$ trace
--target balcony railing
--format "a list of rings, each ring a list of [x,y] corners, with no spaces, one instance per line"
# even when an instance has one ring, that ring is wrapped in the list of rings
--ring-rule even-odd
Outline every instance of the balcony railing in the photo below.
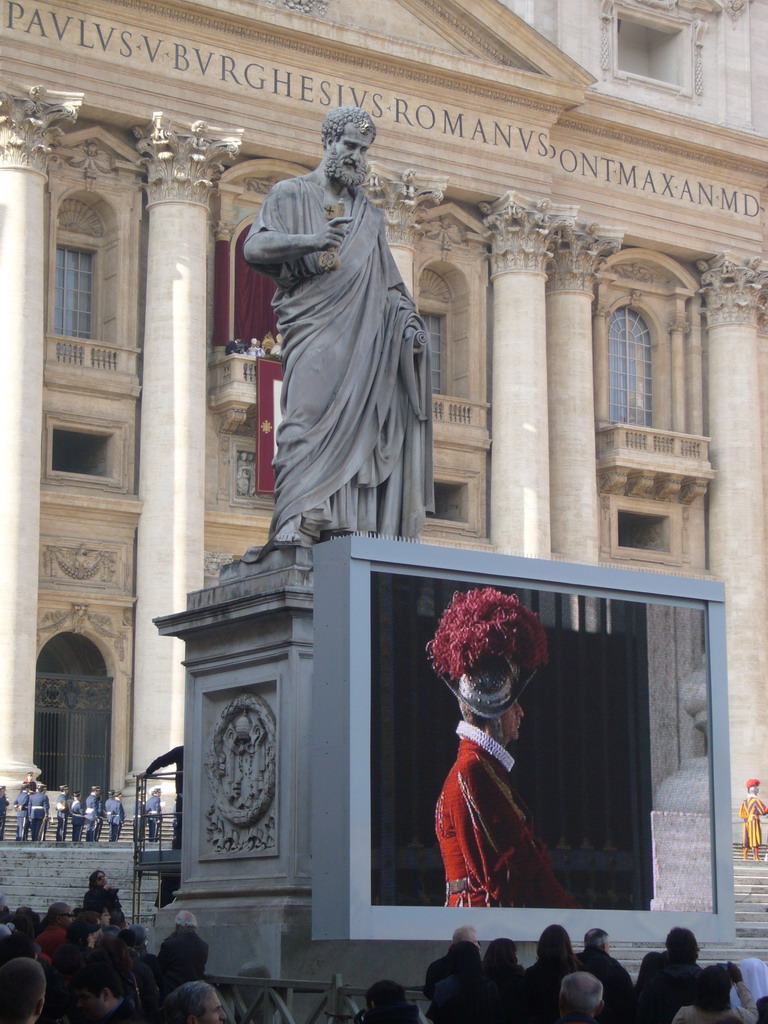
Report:
[[[46,360],[50,366],[63,367],[71,366],[79,369],[112,375],[136,375],[136,366],[137,354],[136,350],[112,346],[96,340],[92,341],[64,339],[59,336],[47,336]]]
[[[625,424],[614,424],[597,429],[597,467],[600,492],[669,501],[676,500],[687,505],[705,493],[714,474],[709,461],[708,438]]]
[[[487,430],[487,404],[479,403],[437,394],[433,394],[433,419],[436,427],[449,426],[460,426],[476,428]]]

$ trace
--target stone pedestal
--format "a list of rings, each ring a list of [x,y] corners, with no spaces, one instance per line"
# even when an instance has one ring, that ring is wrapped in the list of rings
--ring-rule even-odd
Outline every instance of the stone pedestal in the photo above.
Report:
[[[310,826],[313,618],[312,550],[298,548],[272,552],[262,563],[240,561],[224,568],[219,586],[189,594],[187,611],[156,620],[161,635],[181,638],[186,644],[185,779],[181,889],[175,902],[157,916],[157,940],[169,935],[178,909],[189,909],[197,916],[201,935],[210,944],[209,972],[234,975],[246,961],[262,963],[273,977],[326,979],[339,970],[347,983],[366,985],[380,977],[394,977],[409,985],[422,985],[425,966],[446,950],[442,943],[311,941],[311,867]]]

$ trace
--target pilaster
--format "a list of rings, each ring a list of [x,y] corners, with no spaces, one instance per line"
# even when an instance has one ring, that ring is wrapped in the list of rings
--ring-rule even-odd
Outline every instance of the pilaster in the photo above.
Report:
[[[0,385],[0,430],[3,441],[0,465],[4,490],[0,521],[0,691],[4,696],[4,712],[0,719],[0,783],[17,783],[20,776],[33,766],[34,711],[40,516],[40,467],[44,349],[45,241],[45,189],[48,162],[58,138],[63,134],[58,122],[76,120],[81,94],[49,93],[36,86],[23,95],[0,90],[0,177],[3,199],[3,228],[0,234],[0,307],[3,311],[5,363]]]
[[[621,242],[618,237],[600,236],[598,224],[579,228],[564,226],[553,235],[546,300],[547,334],[547,366],[549,407],[550,511],[552,549],[570,560],[597,563],[599,554],[599,516],[595,470],[595,437],[592,335],[592,304],[595,273],[605,258],[619,250]]]
[[[420,213],[431,206],[441,204],[447,184],[446,180],[428,180],[421,178],[412,167],[399,172],[389,170],[378,164],[372,164],[366,190],[371,203],[383,211],[388,242],[399,271],[409,291],[414,294],[414,253]]]
[[[709,554],[711,570],[725,580],[727,591],[726,611],[729,641],[728,654],[734,794],[738,794],[744,779],[761,760],[765,740],[757,723],[762,722],[768,708],[765,680],[767,663],[765,630],[754,626],[767,620],[766,570],[761,436],[757,425],[760,421],[757,329],[761,292],[768,279],[757,258],[745,261],[724,253],[699,264],[707,324],[709,425],[711,461],[716,474],[709,493]]]
[[[553,234],[559,227],[572,227],[576,208],[554,205],[548,200],[531,200],[510,191],[492,203],[479,204],[485,226],[490,231],[493,292],[493,382],[492,405],[493,427],[491,507],[491,539],[496,546],[535,557],[550,556],[548,398],[546,343],[545,266],[552,254]]]
[[[168,123],[161,113],[155,113],[147,129],[135,129],[146,170],[150,217],[149,230],[139,486],[143,509],[138,532],[136,638],[134,715],[144,726],[133,742],[133,768],[140,771],[158,753],[181,741],[183,726],[184,681],[181,642],[158,637],[152,618],[185,608],[187,593],[204,585],[204,511],[206,392],[206,256],[209,242],[208,199],[225,160],[235,157],[239,147],[239,134],[222,132],[198,120],[186,129]],[[164,709],[162,717],[153,712],[159,705]]]

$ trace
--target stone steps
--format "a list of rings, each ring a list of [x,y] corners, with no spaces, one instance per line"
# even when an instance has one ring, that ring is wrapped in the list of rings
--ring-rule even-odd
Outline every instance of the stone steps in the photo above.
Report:
[[[119,889],[120,900],[127,918],[131,916],[133,893],[133,847],[127,844],[74,844],[1,842],[0,847],[0,891],[4,892],[11,910],[24,904],[42,915],[54,901],[68,901],[74,906],[80,906],[88,886],[88,877],[96,869],[105,871],[111,885]],[[151,882],[145,883],[142,887],[142,914],[152,914],[154,898]]]

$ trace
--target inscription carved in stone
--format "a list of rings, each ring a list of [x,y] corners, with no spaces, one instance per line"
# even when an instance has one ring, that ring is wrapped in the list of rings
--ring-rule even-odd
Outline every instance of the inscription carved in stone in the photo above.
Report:
[[[251,852],[264,855],[274,855],[276,851],[276,826],[274,804],[276,781],[276,725],[274,715],[268,703],[256,694],[242,693],[224,707],[215,726],[205,764],[205,769],[213,795],[213,802],[207,813],[207,834],[209,843],[217,853]]]

